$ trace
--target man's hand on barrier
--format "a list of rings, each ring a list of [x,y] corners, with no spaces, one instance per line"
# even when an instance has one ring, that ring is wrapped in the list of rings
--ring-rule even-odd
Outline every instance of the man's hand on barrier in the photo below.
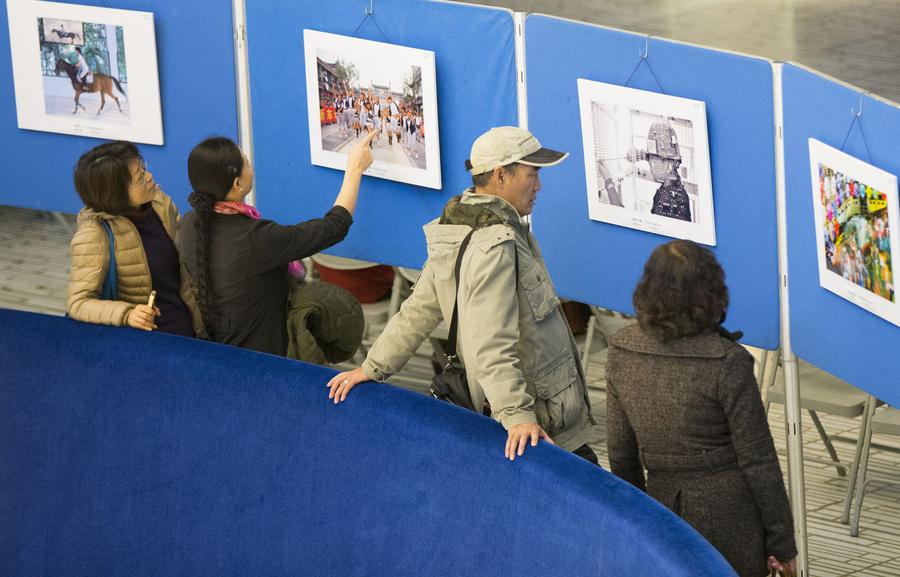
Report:
[[[515,460],[516,456],[522,456],[529,441],[532,446],[536,446],[541,438],[552,444],[555,444],[548,434],[536,423],[523,423],[511,427],[508,431],[508,437],[505,449],[505,457],[511,461]]]
[[[341,372],[330,380],[327,385],[329,389],[329,399],[333,399],[334,403],[336,404],[345,400],[350,390],[361,382],[371,380],[365,374],[361,367],[345,372]]]

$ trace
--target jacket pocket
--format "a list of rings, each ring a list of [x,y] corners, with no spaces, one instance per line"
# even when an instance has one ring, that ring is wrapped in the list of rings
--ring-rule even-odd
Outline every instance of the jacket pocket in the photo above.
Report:
[[[541,321],[557,307],[560,302],[555,293],[545,271],[536,262],[532,262],[530,267],[520,273],[520,283],[534,317],[536,321]]]
[[[584,405],[584,399],[577,386],[578,381],[575,360],[568,352],[557,362],[552,364],[549,369],[534,378],[535,402],[535,411],[538,422],[551,436],[577,422]]]
[[[427,264],[437,280],[445,281],[454,278],[455,269],[455,265],[458,249],[458,245],[449,243],[435,243],[429,247],[429,254]]]

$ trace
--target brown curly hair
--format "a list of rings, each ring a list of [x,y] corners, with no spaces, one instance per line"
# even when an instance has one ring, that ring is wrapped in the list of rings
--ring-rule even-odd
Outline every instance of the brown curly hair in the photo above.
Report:
[[[724,317],[729,301],[724,272],[711,251],[689,240],[676,240],[657,247],[646,262],[642,276],[635,289],[633,301],[639,324],[646,331],[663,340],[696,335],[717,330]]]

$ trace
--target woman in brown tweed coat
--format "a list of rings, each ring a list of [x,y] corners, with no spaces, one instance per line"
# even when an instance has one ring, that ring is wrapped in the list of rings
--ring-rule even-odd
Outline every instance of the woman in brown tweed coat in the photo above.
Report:
[[[611,336],[607,370],[608,400],[608,452],[612,472],[651,495],[689,523],[714,545],[742,577],[761,577],[771,567],[793,564],[796,553],[791,513],[775,449],[753,373],[753,358],[720,325],[729,301],[723,273],[712,252],[689,241],[675,241],[658,247],[648,260],[633,297],[639,323]]]

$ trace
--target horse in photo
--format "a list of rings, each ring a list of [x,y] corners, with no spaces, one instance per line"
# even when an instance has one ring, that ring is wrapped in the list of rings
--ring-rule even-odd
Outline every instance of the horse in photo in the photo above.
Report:
[[[71,44],[76,40],[81,40],[81,36],[75,32],[70,32],[66,31],[62,28],[53,28],[51,32],[57,36],[58,42],[62,43],[62,40],[69,39]]]
[[[93,82],[87,83],[83,83],[77,79],[77,68],[64,59],[61,58],[57,60],[55,71],[58,75],[62,70],[67,74],[71,81],[75,94],[75,107],[73,114],[77,113],[79,106],[86,111],[86,108],[79,102],[81,94],[86,92],[89,93],[100,92],[101,104],[97,112],[98,116],[105,106],[105,96],[107,95],[115,101],[120,112],[124,114],[118,98],[113,94],[113,82],[118,90],[123,96],[127,96],[118,79],[108,75],[97,72],[92,72],[93,78]]]

